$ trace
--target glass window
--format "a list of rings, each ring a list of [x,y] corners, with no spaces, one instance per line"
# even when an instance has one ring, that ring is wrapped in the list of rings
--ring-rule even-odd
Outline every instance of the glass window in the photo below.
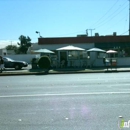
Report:
[[[86,59],[88,56],[87,51],[80,51],[80,59]]]
[[[78,51],[69,51],[68,55],[69,59],[78,59],[79,58]]]
[[[97,58],[100,58],[107,57],[107,54],[105,53],[97,52]]]

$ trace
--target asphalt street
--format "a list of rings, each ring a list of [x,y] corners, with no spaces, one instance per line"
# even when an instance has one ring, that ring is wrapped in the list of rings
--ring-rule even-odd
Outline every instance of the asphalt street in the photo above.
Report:
[[[22,76],[8,76],[0,77],[0,130],[119,130],[118,125],[119,120],[119,116],[123,116],[124,120],[126,121],[130,120],[130,73],[104,73],[70,74],[44,75]]]

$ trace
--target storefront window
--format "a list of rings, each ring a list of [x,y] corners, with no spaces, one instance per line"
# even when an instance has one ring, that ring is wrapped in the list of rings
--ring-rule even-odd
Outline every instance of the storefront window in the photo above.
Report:
[[[97,58],[100,58],[107,57],[107,54],[105,53],[97,52]]]
[[[117,50],[118,54],[117,52],[116,57],[130,57],[130,48],[125,48]]]
[[[124,56],[126,57],[130,57],[130,47],[128,47],[124,49]]]
[[[79,58],[78,51],[69,51],[68,55],[69,59],[78,59]]]
[[[58,51],[53,50],[54,54],[53,52],[50,56],[52,61],[53,60],[58,60]]]
[[[86,56],[88,56],[86,51],[69,51],[69,56],[68,54],[69,59],[83,59],[88,57]]]
[[[80,59],[86,59],[88,56],[87,51],[80,51],[79,53]]]

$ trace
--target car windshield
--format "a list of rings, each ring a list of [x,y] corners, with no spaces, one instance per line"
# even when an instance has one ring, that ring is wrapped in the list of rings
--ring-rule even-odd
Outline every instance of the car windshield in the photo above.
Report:
[[[15,61],[13,59],[6,57],[2,58],[5,60],[3,61]]]

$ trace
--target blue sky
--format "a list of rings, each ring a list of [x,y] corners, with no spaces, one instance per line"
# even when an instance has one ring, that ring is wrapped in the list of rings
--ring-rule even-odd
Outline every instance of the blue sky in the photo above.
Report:
[[[129,0],[0,0],[0,48],[10,44],[16,44],[20,35],[29,36],[32,40],[32,42],[37,42],[39,35],[34,32],[40,31],[41,36],[46,37],[74,37],[80,34],[85,34],[87,29],[93,29],[92,34],[99,33],[99,35],[109,35],[113,33],[113,32],[117,32],[117,35],[128,35],[129,21]],[[91,34],[90,30],[88,31],[89,37]]]

